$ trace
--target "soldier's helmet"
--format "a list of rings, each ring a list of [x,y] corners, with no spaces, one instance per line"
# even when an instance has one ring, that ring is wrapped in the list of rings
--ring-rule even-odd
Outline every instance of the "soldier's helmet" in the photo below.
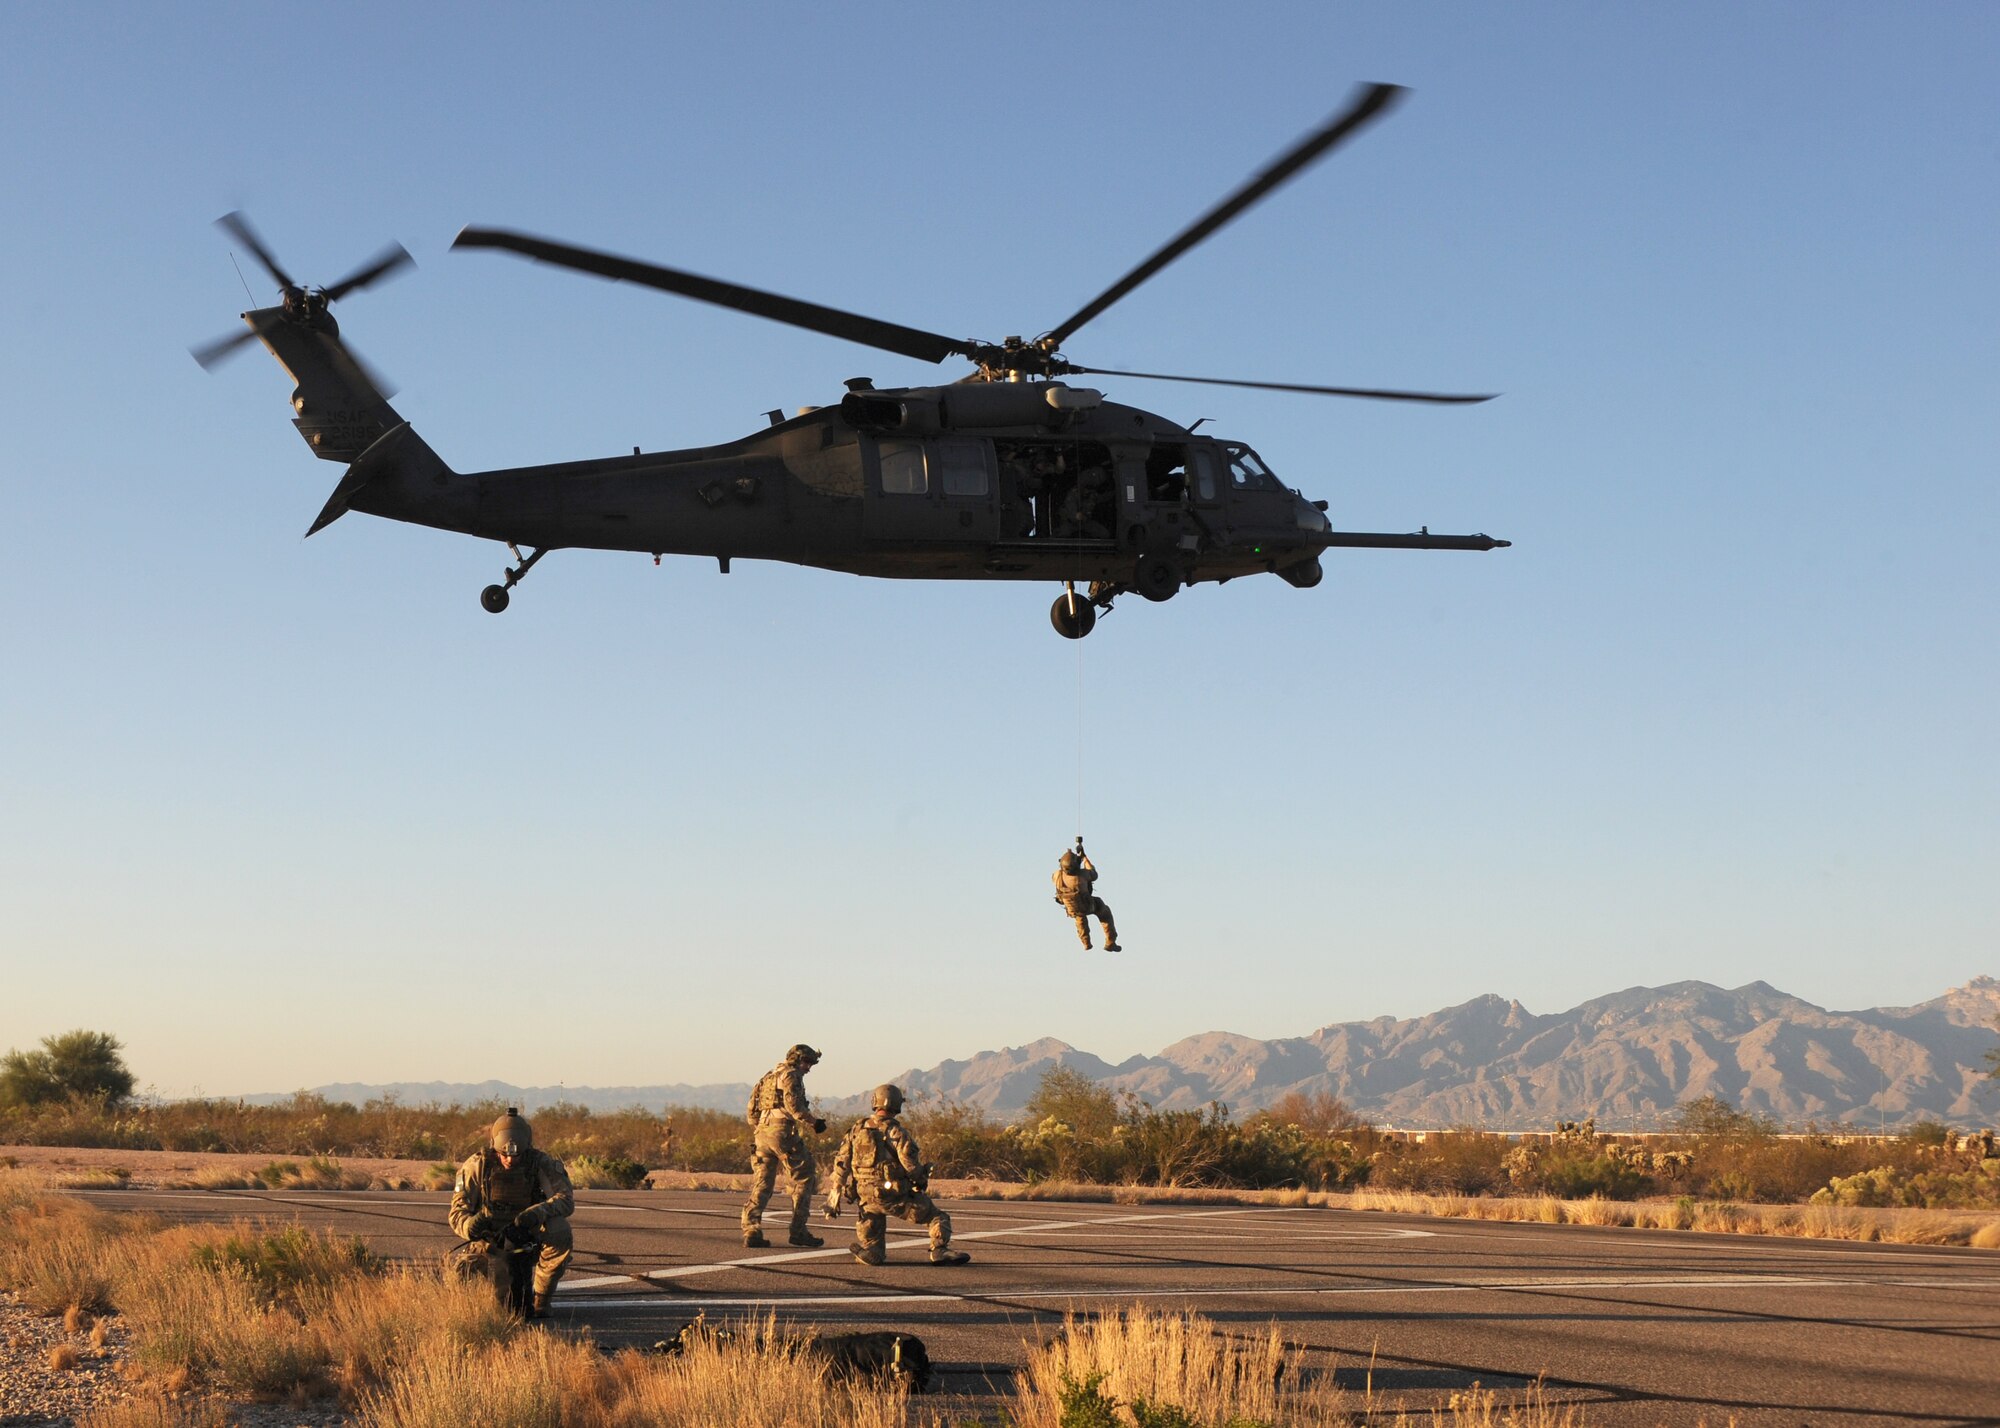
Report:
[[[801,1042],[791,1047],[786,1054],[786,1060],[809,1067],[821,1061],[821,1054],[815,1049]]]
[[[883,1084],[875,1088],[872,1095],[873,1109],[892,1115],[899,1114],[904,1104],[904,1094],[901,1088],[892,1084]]]
[[[532,1133],[530,1123],[518,1113],[518,1108],[510,1106],[505,1114],[495,1120],[490,1129],[489,1143],[496,1152],[510,1155],[523,1155],[532,1148]]]

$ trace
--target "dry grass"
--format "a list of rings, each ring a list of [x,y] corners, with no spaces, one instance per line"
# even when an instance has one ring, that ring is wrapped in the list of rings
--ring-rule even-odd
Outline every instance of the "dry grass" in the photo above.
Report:
[[[140,1397],[126,1400],[94,1410],[77,1420],[77,1428],[227,1428],[228,1412],[222,1405],[211,1402],[194,1402],[153,1397]]]
[[[53,1187],[64,1189],[123,1189],[131,1182],[132,1171],[121,1167],[103,1167],[60,1172],[53,1177]]]
[[[36,1198],[13,1204],[0,1213],[0,1278],[34,1310],[49,1316],[64,1315],[72,1308],[98,1314],[111,1307],[114,1276],[110,1248],[129,1236],[153,1229],[153,1222],[115,1216],[71,1198],[44,1193]]]
[[[434,1345],[359,1398],[364,1419],[373,1428],[457,1428],[466,1421],[467,1405],[476,1405],[480,1428],[710,1428],[721,1423],[748,1428],[792,1428],[796,1425],[839,1425],[843,1428],[907,1428],[912,1421],[907,1397],[899,1388],[830,1380],[821,1362],[801,1356],[772,1320],[723,1341],[695,1335],[678,1357],[650,1358],[629,1352],[608,1360],[589,1345],[541,1334],[521,1334],[487,1345]]]
[[[59,1344],[49,1348],[47,1356],[48,1367],[53,1372],[66,1372],[77,1368],[81,1361],[81,1355],[73,1345]]]
[[[1813,1205],[1748,1205],[1725,1201],[1628,1202],[1599,1199],[1563,1200],[1552,1197],[1485,1198],[1362,1189],[1332,1200],[1353,1209],[1453,1218],[1684,1230],[1708,1233],[1839,1239],[1851,1241],[2000,1248],[2000,1216],[1973,1212],[1948,1212]]]
[[[1124,1205],[1190,1204],[1265,1206],[1286,1208],[1343,1206],[1348,1196],[1293,1188],[1264,1190],[1153,1186],[1056,1180],[1041,1180],[1030,1183],[977,1180],[957,1182],[932,1182],[932,1191],[956,1198],[1013,1201],[1062,1201],[1082,1203],[1112,1203]]]
[[[1286,1394],[1284,1381],[1297,1378],[1275,1324],[1268,1334],[1250,1343],[1218,1333],[1212,1321],[1195,1314],[1158,1314],[1138,1309],[1089,1320],[1068,1317],[1063,1333],[1035,1350],[1019,1380],[1011,1414],[1017,1428],[1062,1428],[1065,1420],[1082,1421],[1104,1414],[1103,1400],[1155,1410],[1178,1409],[1191,1423],[1279,1422],[1303,1425],[1348,1423],[1354,1408],[1338,1390],[1311,1388]]]
[[[723,1343],[705,1335],[693,1335],[681,1356],[657,1361],[626,1354],[612,1364],[610,1375],[617,1387],[610,1421],[619,1427],[642,1424],[659,1428],[704,1428],[716,1424],[742,1425],[746,1428],[789,1428],[796,1424],[839,1424],[846,1428],[905,1428],[914,1416],[904,1390],[874,1381],[830,1379],[821,1361],[798,1354],[796,1341],[772,1318]]]
[[[260,1183],[247,1172],[231,1166],[218,1165],[204,1168],[186,1176],[167,1179],[162,1182],[163,1188],[180,1189],[229,1190],[256,1188]]]

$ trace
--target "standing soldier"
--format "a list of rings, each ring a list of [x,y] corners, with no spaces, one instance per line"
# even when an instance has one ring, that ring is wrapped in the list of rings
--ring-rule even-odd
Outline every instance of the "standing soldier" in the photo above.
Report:
[[[1082,944],[1087,950],[1093,946],[1088,918],[1093,914],[1100,920],[1105,938],[1105,951],[1120,952],[1114,917],[1108,906],[1092,892],[1098,873],[1084,852],[1083,839],[1079,836],[1073,849],[1064,849],[1054,874],[1055,898],[1073,919]]]
[[[885,1084],[874,1089],[872,1115],[854,1125],[838,1152],[826,1197],[828,1217],[837,1217],[842,1200],[853,1199],[857,1204],[856,1241],[849,1252],[860,1263],[879,1267],[886,1259],[886,1216],[892,1214],[929,1228],[931,1265],[961,1265],[970,1261],[967,1253],[948,1249],[952,1233],[950,1215],[937,1208],[927,1193],[930,1166],[923,1164],[916,1141],[897,1118],[905,1100],[901,1088]]]
[[[568,1220],[574,1209],[573,1189],[565,1167],[556,1157],[533,1147],[531,1125],[512,1106],[490,1126],[489,1147],[467,1159],[458,1171],[449,1212],[449,1226],[465,1243],[455,1248],[448,1260],[464,1273],[489,1279],[501,1301],[523,1311],[528,1319],[546,1318],[554,1290],[572,1256],[573,1236]],[[533,1255],[532,1297],[515,1281],[516,1258]]]
[[[817,1134],[825,1132],[826,1122],[811,1111],[803,1085],[803,1077],[822,1057],[812,1047],[799,1043],[788,1050],[781,1062],[758,1081],[745,1114],[754,1131],[752,1194],[742,1213],[743,1242],[747,1249],[769,1246],[761,1228],[762,1216],[772,1194],[780,1165],[784,1167],[792,1200],[788,1244],[799,1247],[820,1247],[825,1241],[809,1232],[808,1223],[815,1164],[800,1128],[809,1124]]]

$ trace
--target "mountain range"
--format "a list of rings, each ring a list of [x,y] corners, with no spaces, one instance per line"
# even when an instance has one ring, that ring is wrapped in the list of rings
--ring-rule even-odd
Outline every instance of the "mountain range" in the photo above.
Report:
[[[1757,981],[1729,990],[1698,981],[1622,991],[1549,1016],[1531,1013],[1518,1002],[1490,994],[1422,1017],[1329,1024],[1305,1036],[1262,1040],[1224,1032],[1208,1032],[1115,1064],[1052,1038],[909,1071],[897,1080],[911,1097],[957,1100],[1005,1119],[1019,1114],[1047,1069],[1058,1064],[1163,1109],[1200,1108],[1215,1100],[1241,1116],[1296,1092],[1332,1094],[1373,1124],[1415,1129],[1469,1126],[1498,1130],[1548,1129],[1557,1121],[1594,1117],[1601,1129],[1655,1129],[1684,1101],[1713,1094],[1742,1110],[1786,1122],[1892,1127],[1928,1117],[1967,1127],[2000,1119],[2000,1083],[1990,1078],[1988,1054],[2000,1046],[2000,981],[1984,976],[1915,1006],[1831,1012]],[[355,1102],[390,1093],[409,1103],[501,1099],[531,1110],[563,1100],[600,1109],[684,1105],[739,1112],[750,1094],[748,1084],[600,1088],[519,1086],[490,1082],[320,1086],[327,1097]],[[865,1095],[821,1095],[828,1110],[865,1110]]]

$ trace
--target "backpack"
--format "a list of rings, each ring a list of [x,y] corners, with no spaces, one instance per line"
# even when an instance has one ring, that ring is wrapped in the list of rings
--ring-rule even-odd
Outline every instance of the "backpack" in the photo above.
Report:
[[[777,1104],[776,1087],[772,1084],[777,1072],[773,1070],[765,1073],[755,1085],[746,1110],[746,1121],[753,1127],[759,1124],[764,1111]]]

